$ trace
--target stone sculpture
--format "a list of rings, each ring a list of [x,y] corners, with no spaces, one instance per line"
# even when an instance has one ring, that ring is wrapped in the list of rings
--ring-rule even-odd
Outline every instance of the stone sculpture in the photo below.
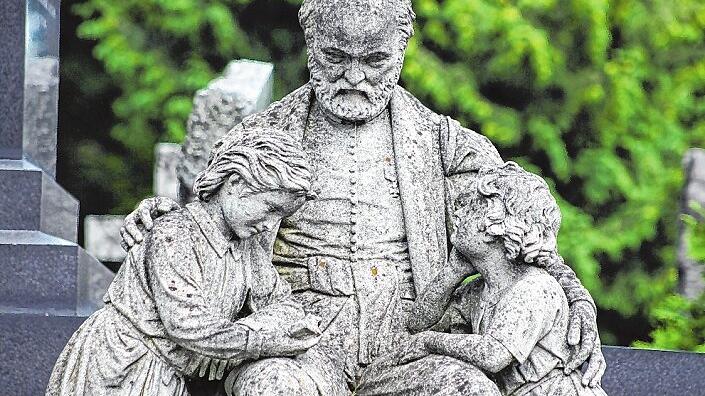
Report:
[[[492,375],[503,395],[605,395],[596,378],[590,384],[580,371],[564,370],[571,353],[567,342],[568,324],[568,302],[558,282],[544,269],[560,259],[556,241],[560,220],[560,211],[545,182],[538,177],[523,170],[514,163],[508,163],[500,167],[481,170],[477,186],[467,193],[455,214],[456,231],[451,238],[456,254],[471,262],[471,267],[463,260],[455,260],[438,274],[414,304],[409,325],[414,330],[424,330],[432,327],[451,328],[455,334],[426,331],[415,336],[410,347],[402,347],[398,353],[401,361],[433,353],[451,356],[470,363]],[[461,286],[462,282],[476,269],[482,277]]]
[[[273,252],[273,261],[282,277],[291,284],[294,299],[300,302],[307,312],[321,317],[322,341],[306,352],[293,358],[262,359],[237,368],[230,373],[226,389],[236,395],[292,394],[297,395],[437,395],[497,394],[497,387],[480,369],[455,357],[433,354],[373,371],[396,353],[395,348],[410,336],[407,324],[414,300],[448,264],[448,237],[453,231],[451,218],[458,195],[472,188],[481,169],[505,164],[488,139],[427,108],[397,84],[407,43],[413,32],[414,14],[409,0],[304,0],[299,13],[309,52],[310,82],[258,114],[246,118],[226,135],[223,141],[272,129],[281,130],[301,143],[311,159],[314,178],[312,187],[316,197],[262,238]],[[571,269],[558,259],[547,264],[546,270],[562,288],[569,305],[568,317],[570,354],[564,370],[571,372],[588,359],[587,380],[598,384],[605,367],[597,331],[595,305]],[[153,218],[176,203],[161,197],[144,200],[135,212],[129,215],[121,233],[130,247],[143,239],[140,225],[149,230]],[[217,157],[222,149],[218,143],[211,154]]]
[[[47,395],[189,395],[186,379],[196,377],[217,379],[246,360],[299,354],[318,342],[317,318],[305,316],[301,306],[290,299],[290,286],[280,278],[255,234],[274,227],[283,216],[289,216],[302,205],[310,191],[311,173],[299,144],[284,134],[268,131],[230,140],[224,145],[197,179],[194,188],[199,200],[159,218],[145,243],[131,250],[106,295],[105,306],[88,318],[72,337],[57,361],[47,389]]]

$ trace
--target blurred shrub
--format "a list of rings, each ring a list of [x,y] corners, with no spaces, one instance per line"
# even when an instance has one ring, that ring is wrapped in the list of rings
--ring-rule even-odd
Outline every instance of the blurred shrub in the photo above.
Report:
[[[606,343],[625,343],[649,337],[649,316],[658,317],[676,283],[674,244],[677,220],[677,198],[682,180],[680,161],[686,148],[705,144],[705,2],[694,0],[414,0],[418,16],[417,33],[409,47],[401,82],[428,106],[486,134],[506,157],[517,161],[548,179],[558,197],[565,217],[560,238],[561,251],[594,296],[600,309],[600,322]],[[194,91],[202,86],[232,58],[243,57],[275,61],[279,97],[307,79],[302,35],[296,22],[297,1],[257,0],[86,0],[74,8],[86,20],[79,28],[79,36],[96,41],[94,53],[122,91],[112,107],[118,120],[111,135],[125,146],[131,169],[151,169],[152,145],[159,140],[180,141]],[[142,196],[124,190],[118,210],[127,210]]]

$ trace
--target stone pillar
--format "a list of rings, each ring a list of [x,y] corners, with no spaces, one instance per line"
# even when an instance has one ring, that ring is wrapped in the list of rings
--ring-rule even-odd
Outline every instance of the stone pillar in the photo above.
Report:
[[[0,2],[0,36],[3,42],[0,48],[0,352],[0,388],[3,394],[43,394],[52,368],[59,353],[73,332],[87,316],[102,304],[102,296],[112,278],[111,272],[77,245],[78,202],[55,181],[59,51],[58,53],[59,0],[14,0]]]
[[[691,203],[699,204],[705,207],[705,150],[701,149],[690,149],[686,154],[683,161],[683,165],[685,177],[685,183],[681,200],[681,213],[696,216],[696,214],[690,207]],[[680,229],[678,249],[679,273],[679,289],[680,293],[689,298],[694,298],[705,292],[705,280],[703,277],[705,273],[705,263],[700,263],[692,259],[688,255],[684,231],[684,227],[681,223]]]

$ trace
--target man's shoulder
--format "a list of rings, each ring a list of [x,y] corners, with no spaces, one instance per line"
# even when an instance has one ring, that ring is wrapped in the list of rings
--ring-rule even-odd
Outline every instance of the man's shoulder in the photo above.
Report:
[[[246,117],[241,124],[244,129],[267,128],[274,128],[285,131],[289,130],[305,123],[306,118],[307,118],[313,92],[311,85],[307,83],[290,93],[280,100],[272,103],[261,112]]]
[[[401,86],[397,85],[395,88],[394,95],[396,99],[396,102],[403,106],[403,111],[411,111],[421,120],[435,124],[440,124],[444,117],[428,108],[417,98],[411,93]]]

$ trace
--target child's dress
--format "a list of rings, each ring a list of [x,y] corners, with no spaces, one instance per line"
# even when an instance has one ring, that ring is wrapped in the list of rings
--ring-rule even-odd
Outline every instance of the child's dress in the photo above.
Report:
[[[198,201],[157,219],[153,230],[145,242],[131,250],[105,296],[106,305],[88,318],[72,337],[55,364],[46,395],[189,395],[185,378],[206,375],[220,377],[245,359],[258,359],[262,340],[259,322],[265,316],[268,322],[282,320],[282,325],[303,317],[303,310],[289,301],[290,290],[288,284],[279,278],[267,255],[256,239],[251,238],[240,242],[229,240],[218,230]],[[255,314],[243,318],[243,309]]]
[[[581,383],[581,374],[575,371],[569,375],[563,374],[563,368],[571,353],[567,341],[568,317],[568,304],[564,292],[556,280],[544,270],[536,267],[526,266],[526,272],[519,281],[497,295],[483,299],[484,282],[480,279],[464,286],[458,291],[453,307],[462,318],[471,328],[461,332],[490,336],[502,344],[515,358],[512,364],[493,376],[503,395],[570,396],[606,395],[601,388],[584,387]]]

